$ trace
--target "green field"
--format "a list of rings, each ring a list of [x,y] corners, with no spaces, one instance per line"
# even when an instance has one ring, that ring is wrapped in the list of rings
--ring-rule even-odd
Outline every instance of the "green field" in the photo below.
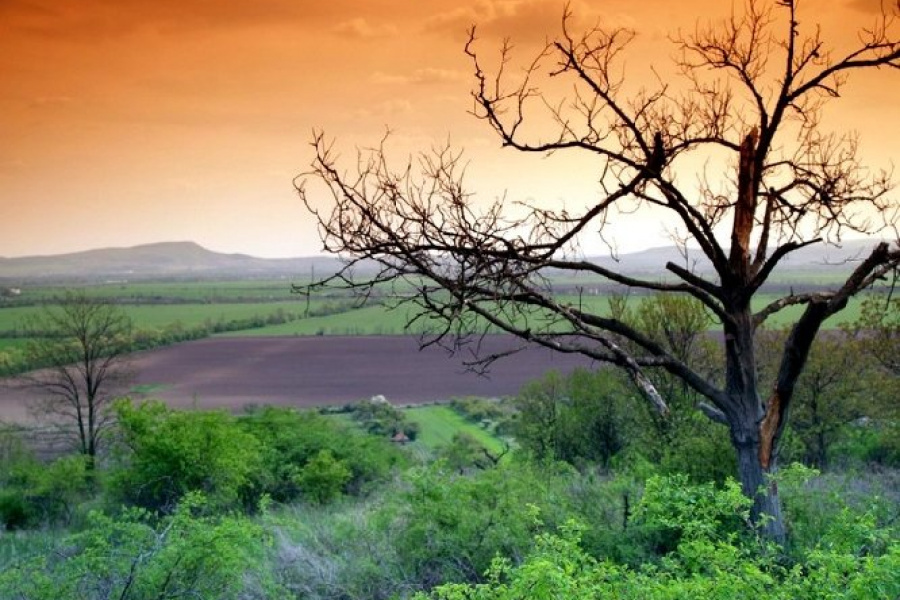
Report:
[[[291,281],[286,279],[270,280],[198,281],[119,283],[115,282],[78,287],[92,296],[113,299],[126,303],[140,303],[166,301],[197,302],[282,301],[291,299],[302,300],[299,296],[291,293]],[[72,286],[39,286],[21,288],[23,293],[14,300],[16,304],[41,302],[63,297]]]
[[[27,344],[27,340],[22,338],[0,338],[0,352],[11,350],[16,350],[21,349]]]
[[[187,328],[212,322],[237,320],[264,317],[282,312],[302,316],[307,310],[307,303],[297,297],[277,302],[190,303],[126,304],[121,305],[123,309],[133,320],[135,326],[139,328],[161,328],[178,323]],[[43,308],[36,306],[0,308],[0,331],[20,331],[28,318],[40,314]],[[313,299],[309,304],[309,309],[312,313],[334,310],[342,310],[340,303],[329,299]]]
[[[409,420],[418,423],[421,429],[417,441],[432,450],[450,444],[455,434],[461,431],[468,433],[476,439],[489,451],[493,453],[501,453],[504,448],[502,441],[490,432],[479,426],[465,419],[450,407],[442,405],[429,405],[431,406],[411,407],[404,410]]]
[[[406,327],[409,317],[415,313],[415,307],[407,306],[391,309],[383,304],[352,309],[344,312],[299,320],[261,328],[222,333],[226,336],[258,336],[359,335],[390,335],[419,334],[425,332],[425,321],[416,322],[410,329]],[[559,301],[602,315],[609,315],[609,295],[591,296],[560,296]],[[834,328],[857,319],[860,313],[861,298],[853,298],[843,311],[826,321],[825,328]],[[766,327],[777,329],[793,323],[802,313],[804,306],[790,306],[766,320]],[[759,294],[753,305],[756,311],[782,296],[769,293]],[[718,323],[711,323],[710,331],[722,330]],[[629,302],[638,303],[642,300],[636,297]]]
[[[97,285],[86,288],[89,294],[113,299],[121,305],[139,329],[161,329],[177,325],[186,329],[211,325],[255,321],[252,327],[247,323],[220,335],[240,336],[387,335],[419,334],[430,330],[425,319],[407,327],[409,317],[416,309],[412,306],[402,306],[393,310],[376,303],[360,307],[350,296],[322,295],[310,298],[290,294],[288,281],[272,281],[232,281],[120,284]],[[42,311],[39,303],[63,294],[62,288],[44,287],[23,291],[14,305],[0,306],[0,335],[6,332],[7,338],[0,340],[0,348],[11,348],[19,345],[14,332],[21,331],[26,318]],[[558,301],[601,315],[609,315],[609,294],[586,294],[579,295],[559,295]],[[793,306],[783,310],[766,322],[769,328],[779,328],[796,320],[803,310],[803,306]],[[826,322],[826,327],[835,327],[858,318],[861,300],[853,299],[845,310]],[[753,307],[758,310],[780,296],[767,292],[758,295]],[[642,296],[635,296],[629,301],[634,305],[642,301]],[[262,325],[268,319],[279,324]],[[532,322],[532,329],[541,329],[540,325]],[[711,331],[720,328],[715,324],[711,324]]]

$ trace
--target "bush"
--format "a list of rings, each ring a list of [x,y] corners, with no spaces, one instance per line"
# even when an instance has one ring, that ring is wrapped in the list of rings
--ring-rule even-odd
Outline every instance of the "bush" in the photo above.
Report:
[[[849,515],[833,525],[833,537],[827,536],[810,549],[802,562],[790,567],[780,563],[773,553],[761,547],[754,537],[741,534],[746,530],[729,522],[746,517],[750,505],[733,481],[717,489],[710,484],[690,485],[686,478],[650,478],[638,512],[645,526],[676,533],[678,538],[663,560],[633,568],[588,555],[581,547],[582,527],[570,520],[557,533],[541,532],[535,539],[535,548],[520,565],[503,556],[493,560],[485,584],[444,584],[419,600],[490,600],[579,598],[595,600],[661,600],[665,599],[728,600],[735,598],[770,598],[774,600],[893,599],[900,593],[900,543],[872,545],[872,541],[892,537],[887,530],[878,528],[867,515]]]
[[[34,600],[56,600],[60,598],[127,598],[133,600],[173,598],[229,599],[276,592],[262,565],[264,535],[259,527],[240,517],[209,518],[195,516],[206,508],[202,496],[188,495],[171,516],[157,522],[147,512],[131,510],[116,518],[95,512],[90,515],[88,528],[83,532],[67,536],[60,541],[55,552],[44,554],[7,567],[0,576],[0,589],[12,597]]]
[[[255,505],[256,498],[248,497],[253,476],[261,466],[260,446],[257,439],[243,430],[234,417],[223,411],[172,411],[159,402],[145,402],[136,407],[128,400],[116,404],[117,421],[121,437],[118,458],[119,463],[111,477],[114,496],[129,504],[155,511],[167,512],[173,509],[182,497],[189,492],[204,492],[209,507],[218,510],[236,507],[242,502]]]
[[[420,432],[418,423],[409,421],[403,411],[394,407],[382,397],[377,397],[369,401],[364,401],[351,405],[351,413],[354,420],[360,425],[362,429],[373,435],[385,437],[390,437],[402,431],[411,440],[415,440]]]
[[[477,424],[495,421],[503,417],[506,413],[500,402],[480,397],[470,397],[454,398],[450,405],[453,409],[470,421]]]
[[[387,439],[365,434],[332,418],[309,411],[298,411],[287,408],[265,407],[253,411],[239,419],[241,428],[258,441],[261,454],[261,466],[254,476],[255,495],[268,494],[274,501],[282,503],[293,501],[301,496],[302,472],[309,462],[326,452],[350,473],[342,482],[340,489],[352,494],[362,494],[369,485],[387,478],[394,466],[403,463],[404,455]]]
[[[0,472],[0,526],[8,530],[34,528],[42,525],[69,524],[79,503],[86,498],[91,490],[91,477],[87,466],[88,458],[82,455],[63,456],[47,464],[39,462],[13,433],[6,433],[2,455],[2,468]]]
[[[296,482],[304,497],[308,498],[318,504],[324,504],[339,496],[344,486],[352,476],[351,472],[342,461],[335,459],[330,450],[322,449],[305,464],[296,477]]]
[[[492,469],[477,472],[469,476],[461,476],[447,471],[440,460],[432,466],[416,469],[406,476],[406,489],[395,497],[395,501],[385,508],[386,524],[392,536],[403,570],[425,590],[444,581],[479,581],[495,555],[524,556],[531,546],[534,529],[534,512],[538,511],[549,526],[560,523],[566,514],[566,501],[560,493],[562,473],[547,465],[538,468],[534,465],[506,463]]]

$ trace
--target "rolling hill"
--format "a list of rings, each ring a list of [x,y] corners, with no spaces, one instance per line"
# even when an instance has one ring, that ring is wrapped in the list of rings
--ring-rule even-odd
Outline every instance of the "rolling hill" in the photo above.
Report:
[[[80,281],[233,278],[270,278],[306,276],[313,272],[319,276],[336,272],[341,266],[340,259],[323,256],[277,259],[260,258],[244,254],[228,254],[211,251],[193,242],[165,242],[125,248],[107,248],[60,255],[0,258],[0,280],[9,284],[27,281]],[[634,274],[663,275],[665,264],[670,261],[701,273],[710,271],[710,264],[698,249],[690,251],[686,257],[674,246],[650,249],[613,258],[609,256],[594,257],[590,259],[602,266]],[[804,273],[848,271],[855,260],[861,259],[874,241],[850,241],[839,247],[820,245],[805,248],[788,256],[779,267],[779,271]],[[358,272],[365,274],[366,269],[364,265]]]
[[[317,273],[335,272],[341,264],[336,258],[321,257],[279,259],[265,259],[242,254],[227,254],[211,251],[193,242],[165,242],[125,248],[107,248],[60,255],[0,258],[0,280],[10,281],[57,280],[61,281],[118,279],[127,280],[207,278],[255,278],[306,275],[313,270]]]

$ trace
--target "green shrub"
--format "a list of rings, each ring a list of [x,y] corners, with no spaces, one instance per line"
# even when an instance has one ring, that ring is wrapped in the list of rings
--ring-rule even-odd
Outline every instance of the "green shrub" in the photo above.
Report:
[[[832,536],[826,536],[809,549],[802,562],[787,566],[752,536],[740,535],[741,527],[732,522],[745,520],[749,506],[734,481],[716,489],[712,484],[690,485],[686,477],[662,478],[650,478],[638,512],[645,526],[676,533],[678,538],[662,560],[633,568],[586,554],[581,545],[582,527],[572,521],[559,528],[558,533],[543,532],[536,536],[534,548],[520,565],[506,556],[496,558],[487,572],[486,582],[477,584],[445,584],[418,599],[452,600],[575,599],[593,600],[721,600],[765,598],[775,600],[830,600],[834,599],[893,600],[900,592],[900,546],[895,535],[875,525],[870,516],[845,514],[845,518],[833,524]]]
[[[386,399],[376,397],[369,401],[359,402],[351,405],[351,416],[360,426],[364,430],[373,435],[385,437],[390,437],[399,432],[403,432],[410,440],[415,440],[419,432],[419,425],[413,421],[409,421],[403,411],[393,406]]]
[[[91,491],[91,474],[87,467],[88,459],[83,454],[64,456],[46,464],[40,462],[28,451],[23,447],[15,451],[10,450],[6,455],[0,477],[0,526],[8,530],[33,528],[43,525],[69,524],[80,502],[87,498]]]
[[[392,535],[404,571],[411,574],[413,580],[426,589],[445,581],[478,581],[496,554],[523,556],[531,546],[535,520],[533,512],[539,512],[550,528],[566,515],[565,498],[560,494],[562,474],[571,471],[554,471],[552,465],[538,466],[521,463],[505,463],[495,468],[464,476],[446,470],[444,463],[440,461],[433,465],[413,470],[406,477],[407,488],[385,509],[386,523]]]
[[[318,504],[324,504],[338,497],[341,493],[342,489],[352,476],[351,472],[342,461],[335,459],[331,451],[324,448],[305,464],[295,478],[303,496]]]
[[[222,509],[239,506],[240,502],[255,504],[256,498],[248,498],[252,477],[261,467],[260,446],[257,439],[243,430],[234,417],[223,411],[176,411],[168,409],[161,402],[145,402],[137,406],[128,401],[122,401],[115,406],[121,441],[117,466],[110,477],[114,497],[129,504],[157,511],[169,512],[187,492],[203,492],[211,508]]]
[[[197,517],[196,513],[206,511],[202,497],[189,494],[171,516],[157,522],[142,510],[131,510],[116,518],[95,512],[90,515],[87,530],[62,538],[54,552],[41,555],[7,567],[0,576],[0,589],[9,597],[37,600],[114,598],[137,600],[164,598],[195,598],[212,600],[246,597],[251,593],[276,592],[268,578],[259,576],[265,571],[262,561],[265,536],[259,527],[240,517]]]
[[[261,467],[255,474],[253,483],[257,496],[267,494],[275,501],[281,503],[293,501],[301,496],[300,475],[305,466],[325,450],[351,473],[341,485],[341,489],[353,494],[362,493],[369,485],[387,478],[393,467],[403,462],[404,456],[388,439],[366,434],[339,421],[310,411],[299,411],[289,408],[265,407],[254,410],[239,419],[241,428],[257,440],[261,454]]]

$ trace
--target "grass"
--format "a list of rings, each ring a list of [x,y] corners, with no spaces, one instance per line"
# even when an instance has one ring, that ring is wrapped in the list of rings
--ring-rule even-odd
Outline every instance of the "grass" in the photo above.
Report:
[[[136,328],[161,328],[178,323],[185,327],[201,325],[209,322],[238,320],[273,315],[280,311],[302,315],[305,311],[305,304],[296,301],[241,303],[203,303],[122,305],[123,310],[133,321]],[[12,307],[0,309],[0,331],[12,331],[21,330],[28,319],[41,313],[42,308],[34,306],[28,307]],[[324,305],[324,301],[317,301],[315,308]]]
[[[254,336],[369,335],[394,335],[419,334],[423,332],[425,321],[415,323],[411,329],[406,328],[409,316],[414,314],[414,307],[401,307],[393,309],[380,305],[351,309],[340,313],[302,319],[287,323],[254,329],[223,333],[224,336]],[[609,316],[609,295],[581,296],[557,296],[558,301],[604,316]],[[826,321],[825,328],[838,328],[840,324],[858,319],[860,314],[861,298],[857,297],[851,300],[843,311]],[[769,318],[766,323],[769,328],[777,329],[791,324],[797,320],[804,310],[804,306],[790,306]],[[755,310],[759,310],[783,295],[763,293],[758,295],[753,304]],[[721,326],[715,322],[708,328],[712,331],[721,330]],[[643,300],[635,296],[630,302],[636,303]]]
[[[89,285],[78,288],[95,297],[112,299],[128,303],[143,303],[164,301],[199,302],[274,301],[281,301],[301,298],[290,293],[291,281],[286,279],[266,280],[256,280],[251,279],[230,281],[194,281],[121,283],[117,282]],[[21,296],[17,298],[17,303],[35,303],[61,298],[71,286],[45,286],[23,287]]]
[[[21,338],[0,338],[0,352],[12,350],[20,350],[24,348],[27,343],[27,339]]]
[[[151,383],[147,384],[139,384],[132,387],[129,392],[133,394],[144,395],[151,395],[157,392],[162,391],[170,386],[170,384],[158,383]]]
[[[383,305],[372,305],[348,310],[334,314],[306,318],[288,323],[263,327],[259,329],[230,332],[222,334],[228,336],[293,336],[332,335],[400,335],[414,333],[420,333],[421,329],[409,330],[405,328],[410,311],[403,307],[393,310]]]
[[[420,430],[417,441],[432,450],[450,444],[455,434],[462,431],[470,434],[492,453],[500,453],[504,449],[502,441],[496,436],[478,425],[468,421],[450,407],[442,405],[428,405],[430,406],[412,407],[405,409],[406,414],[409,419],[419,424]]]
[[[285,323],[228,332],[221,335],[237,336],[392,335],[421,334],[428,328],[428,321],[420,321],[407,328],[409,317],[414,314],[415,307],[406,305],[392,310],[380,304],[355,307],[350,296],[323,296],[306,299],[289,293],[289,282],[284,280],[264,281],[240,281],[116,284],[98,285],[87,288],[88,293],[116,299],[139,329],[161,329],[178,324],[185,328],[224,322],[266,319],[281,312],[298,318]],[[591,294],[589,289],[582,295],[558,295],[557,301],[603,316],[608,316],[610,295],[602,293]],[[24,306],[0,306],[0,333],[21,331],[24,321],[42,310],[38,304]],[[790,306],[767,320],[767,327],[780,328],[794,322],[803,311],[803,306]],[[845,310],[826,322],[825,328],[833,328],[858,318],[861,300],[853,298]],[[43,299],[61,295],[63,289],[47,287],[22,291]],[[780,296],[769,291],[757,295],[753,309],[758,310]],[[0,350],[20,348],[21,340],[0,337]],[[630,303],[642,302],[643,296],[632,296]],[[541,329],[540,323],[531,323],[531,329]],[[709,329],[716,330],[721,328],[714,324]],[[304,317],[308,313],[317,316]]]

